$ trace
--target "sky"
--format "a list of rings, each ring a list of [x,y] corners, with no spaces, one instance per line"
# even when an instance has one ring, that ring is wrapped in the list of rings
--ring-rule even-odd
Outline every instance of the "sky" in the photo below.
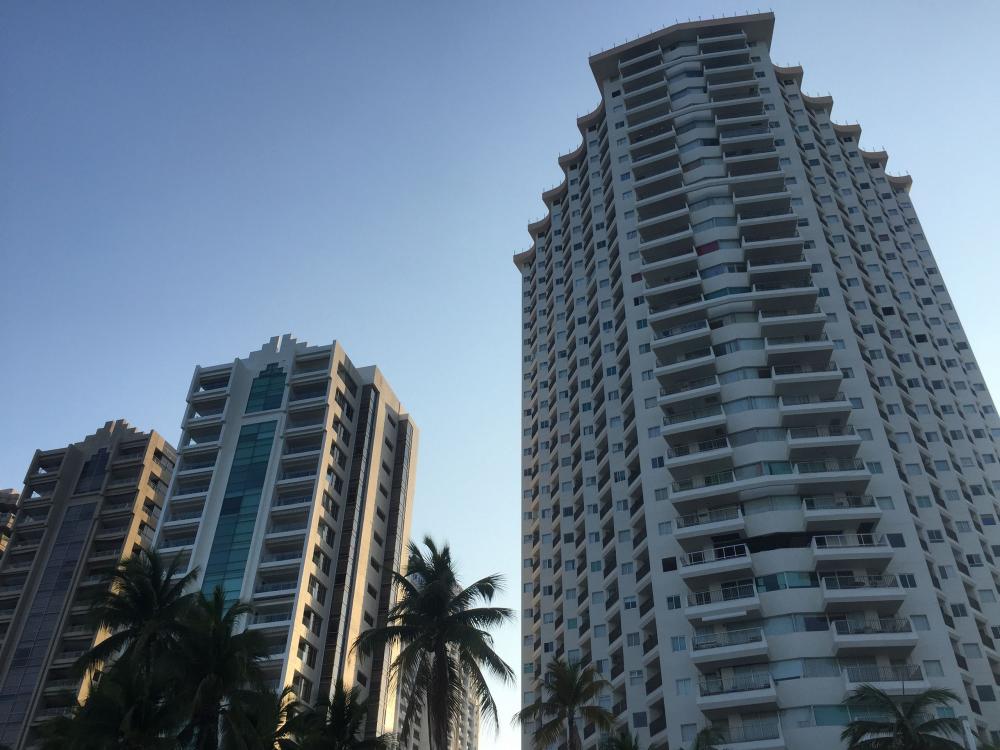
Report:
[[[61,448],[117,417],[176,441],[193,366],[228,362],[286,331],[315,345],[339,339],[356,365],[378,364],[421,429],[413,532],[449,541],[466,580],[501,571],[510,585],[501,602],[519,610],[520,283],[510,256],[528,246],[527,223],[543,214],[540,193],[562,179],[555,158],[580,144],[574,118],[599,102],[587,56],[675,21],[745,12],[746,5],[720,2],[261,2],[51,2],[11,0],[0,5],[0,337],[6,360],[0,368],[0,486],[20,487],[34,448]],[[996,291],[995,238],[1000,104],[993,80],[1000,2],[775,2],[774,62],[804,65],[804,92],[834,95],[834,121],[862,123],[862,147],[888,149],[890,173],[913,175],[912,197],[990,389],[1000,393],[1000,348],[989,303]],[[497,688],[503,723],[499,737],[484,733],[483,749],[516,747],[517,735],[506,724],[518,701],[517,687]],[[496,635],[501,654],[519,671],[519,630],[515,625]]]

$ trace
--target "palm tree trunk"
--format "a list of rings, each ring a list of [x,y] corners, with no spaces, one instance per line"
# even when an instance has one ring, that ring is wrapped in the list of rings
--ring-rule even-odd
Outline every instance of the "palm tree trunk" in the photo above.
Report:
[[[575,726],[576,720],[576,714],[574,710],[567,717],[567,746],[568,750],[580,750],[580,742],[578,733]]]
[[[431,689],[432,693],[429,697],[428,715],[429,731],[434,750],[448,750],[448,742],[451,717],[449,711],[451,687],[448,668],[449,662],[448,654],[446,645],[442,644],[435,649],[434,672],[434,683]]]

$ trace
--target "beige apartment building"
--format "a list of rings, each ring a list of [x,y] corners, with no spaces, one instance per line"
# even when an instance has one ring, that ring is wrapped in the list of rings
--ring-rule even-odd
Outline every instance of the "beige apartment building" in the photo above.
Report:
[[[602,101],[577,122],[583,143],[558,159],[564,181],[542,194],[547,214],[529,226],[532,246],[514,257],[523,282],[522,515],[523,704],[534,701],[548,661],[559,656],[594,664],[612,683],[602,703],[649,748],[687,747],[704,725],[719,728],[729,750],[834,749],[851,714],[841,702],[858,685],[870,683],[901,697],[929,687],[951,688],[961,699],[953,710],[983,739],[1000,740],[1000,641],[997,413],[909,197],[911,178],[887,173],[887,153],[862,149],[860,125],[834,123],[831,98],[804,94],[801,69],[776,66],[769,53],[774,17],[767,13],[674,25],[589,58]],[[587,749],[600,740],[594,726],[582,726]]]
[[[81,441],[60,449],[35,452],[28,470],[13,523],[10,541],[0,557],[0,742],[16,750],[32,745],[35,727],[44,720],[69,711],[84,689],[81,678],[71,668],[75,660],[101,636],[86,618],[92,601],[105,590],[110,574],[121,561],[151,541],[176,458],[173,448],[157,432],[140,432],[121,419],[109,423]]]
[[[275,689],[291,686],[301,700],[312,703],[329,695],[334,682],[360,686],[370,703],[368,734],[379,734],[397,729],[398,687],[388,680],[390,653],[378,653],[366,660],[350,650],[359,632],[383,623],[396,595],[390,573],[403,565],[411,518],[419,430],[376,366],[356,368],[339,343],[312,347],[287,335],[273,338],[259,350],[228,363],[196,368],[187,398],[178,462],[155,545],[162,555],[180,560],[183,570],[198,570],[197,585],[207,594],[220,585],[231,600],[242,599],[254,605],[247,627],[261,631],[272,648],[264,669]]]

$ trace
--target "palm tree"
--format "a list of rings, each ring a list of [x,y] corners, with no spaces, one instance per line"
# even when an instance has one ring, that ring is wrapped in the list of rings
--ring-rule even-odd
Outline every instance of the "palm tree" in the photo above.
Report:
[[[119,750],[169,750],[176,747],[173,737],[183,718],[179,706],[168,698],[171,677],[156,671],[150,676],[120,664],[103,674],[99,682],[95,683],[85,703],[76,707],[69,715],[56,717],[40,726],[41,750],[103,750],[110,747]]]
[[[259,662],[267,656],[266,644],[258,631],[238,629],[238,619],[251,611],[250,605],[238,601],[227,607],[222,587],[216,587],[210,599],[198,592],[195,606],[187,612],[188,633],[181,643],[186,692],[185,699],[190,707],[189,720],[178,738],[196,750],[216,750],[219,742],[220,724],[227,704],[231,703],[249,687],[260,688],[263,680]]]
[[[290,686],[278,694],[270,690],[244,690],[236,692],[223,716],[222,750],[296,750],[300,747],[299,740],[305,729],[305,720],[308,715],[303,705],[298,702],[293,690]]]
[[[131,661],[134,667],[148,674],[152,671],[155,660],[178,645],[184,634],[185,614],[194,600],[192,594],[185,592],[198,573],[195,569],[180,577],[177,559],[168,564],[154,551],[143,550],[120,564],[111,577],[109,589],[91,611],[95,625],[111,630],[111,635],[96,644],[77,661],[78,668],[85,669],[116,658]]]
[[[494,598],[503,588],[503,577],[496,574],[485,577],[464,588],[459,582],[448,544],[439,549],[429,536],[422,540],[426,551],[413,542],[409,544],[406,574],[393,570],[393,578],[400,591],[399,601],[389,610],[386,626],[362,632],[354,646],[363,656],[370,656],[378,649],[398,647],[398,654],[392,663],[391,672],[402,684],[407,703],[402,725],[402,735],[406,738],[416,709],[426,703],[432,750],[444,750],[448,747],[452,726],[460,715],[463,691],[466,681],[484,719],[498,729],[498,711],[483,670],[507,685],[515,680],[513,671],[494,650],[490,630],[513,620],[511,609],[490,606]]]
[[[631,734],[627,727],[622,727],[618,733],[610,736],[605,740],[601,746],[601,750],[641,750],[638,739]]]
[[[580,750],[582,742],[577,725],[579,720],[593,724],[599,729],[610,731],[613,727],[613,715],[597,703],[600,693],[609,688],[609,683],[591,666],[582,666],[576,662],[569,662],[560,658],[549,663],[542,684],[543,695],[514,716],[514,722],[539,721],[539,727],[535,730],[533,738],[536,747],[543,748],[565,737],[568,750]]]
[[[692,743],[691,750],[719,750],[725,742],[725,737],[720,730],[709,724],[698,731]]]
[[[388,735],[376,738],[363,739],[367,707],[360,699],[360,689],[357,685],[347,692],[339,681],[335,686],[333,696],[329,703],[321,703],[306,720],[303,737],[299,746],[300,750],[386,750],[392,746],[392,737]]]
[[[861,685],[844,700],[844,705],[864,717],[851,720],[841,734],[841,740],[847,743],[848,750],[887,750],[892,747],[906,750],[963,750],[963,743],[950,739],[954,736],[962,737],[963,727],[960,719],[952,717],[930,718],[934,707],[947,707],[958,700],[957,695],[948,689],[930,689],[908,697],[905,704],[897,703],[890,695],[870,685]]]

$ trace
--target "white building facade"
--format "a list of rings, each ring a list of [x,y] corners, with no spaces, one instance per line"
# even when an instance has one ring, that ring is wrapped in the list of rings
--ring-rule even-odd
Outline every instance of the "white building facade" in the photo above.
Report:
[[[529,226],[533,245],[514,259],[523,279],[522,486],[522,703],[537,700],[546,664],[556,656],[593,663],[612,683],[603,703],[649,747],[688,747],[699,728],[711,724],[723,732],[727,748],[835,748],[850,714],[841,702],[854,687],[867,682],[899,695],[935,686],[949,688],[961,698],[954,711],[985,739],[1000,739],[1000,596],[997,445],[1000,422],[908,195],[911,179],[886,174],[887,154],[859,148],[860,127],[831,122],[832,99],[801,93],[802,69],[776,67],[768,55],[774,19],[770,13],[675,25],[590,58],[602,103],[577,121],[584,143],[558,160],[566,179],[542,195],[548,214]],[[600,733],[585,726],[585,747],[596,747]]]

